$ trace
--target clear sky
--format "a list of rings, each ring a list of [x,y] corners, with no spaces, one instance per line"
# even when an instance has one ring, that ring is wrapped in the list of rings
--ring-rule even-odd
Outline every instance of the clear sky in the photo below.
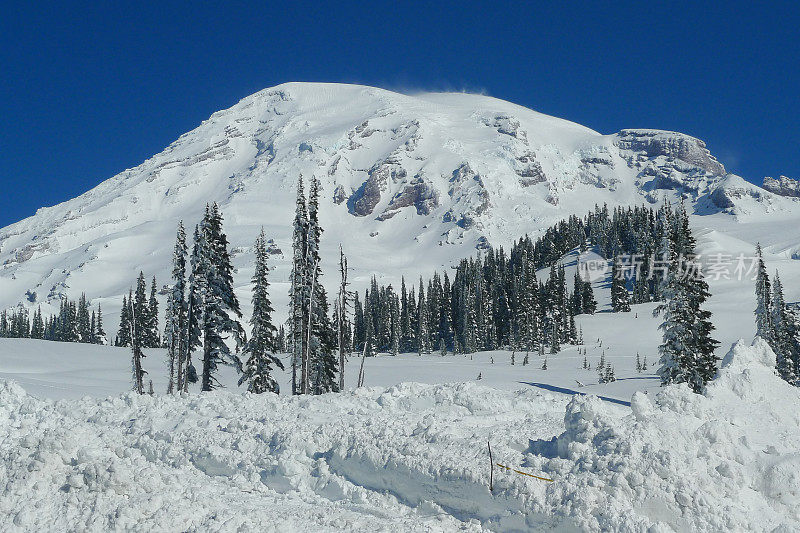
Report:
[[[729,170],[759,184],[764,175],[800,177],[800,9],[797,2],[585,2],[484,2],[455,2],[180,2],[95,2],[106,6],[85,7],[86,2],[5,2],[0,7],[0,178],[4,192],[0,197],[0,227],[32,214],[39,207],[67,200],[156,153],[213,113],[260,89],[289,81],[330,81],[368,84],[401,91],[460,90],[485,93],[609,133],[631,126],[677,130],[702,138]]]

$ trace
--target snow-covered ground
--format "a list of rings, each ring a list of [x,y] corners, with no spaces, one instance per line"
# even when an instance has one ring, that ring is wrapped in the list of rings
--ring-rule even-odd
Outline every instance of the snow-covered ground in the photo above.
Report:
[[[774,356],[762,342],[751,348],[741,343],[731,352],[705,397],[673,385],[654,394],[634,394],[631,407],[601,401],[597,397],[556,394],[530,387],[513,392],[508,379],[491,374],[501,363],[470,362],[469,371],[487,371],[486,381],[432,385],[411,383],[312,397],[254,395],[225,391],[180,397],[121,395],[55,401],[30,395],[13,382],[0,379],[0,529],[7,531],[369,531],[588,530],[663,531],[678,530],[793,531],[800,527],[800,476],[798,391],[774,376]],[[370,360],[370,377],[387,376],[389,365],[422,375],[436,367],[436,357],[405,356]],[[35,361],[44,342],[4,341],[2,351],[19,350],[17,377],[34,389],[33,366],[22,373],[23,354]],[[494,469],[494,493],[489,492],[488,440],[496,461],[555,481],[549,482]],[[110,368],[125,360],[121,351],[97,347],[87,359],[105,354]],[[62,381],[93,381],[80,371],[61,376]],[[106,379],[101,387],[118,386]]]

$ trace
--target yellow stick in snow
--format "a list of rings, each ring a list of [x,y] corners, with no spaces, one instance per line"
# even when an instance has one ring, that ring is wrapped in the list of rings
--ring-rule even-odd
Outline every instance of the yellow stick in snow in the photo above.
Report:
[[[523,472],[501,464],[499,463],[494,463],[499,467],[506,469],[519,474],[535,478],[541,480],[549,482],[554,482],[554,480],[552,479],[542,477]]]

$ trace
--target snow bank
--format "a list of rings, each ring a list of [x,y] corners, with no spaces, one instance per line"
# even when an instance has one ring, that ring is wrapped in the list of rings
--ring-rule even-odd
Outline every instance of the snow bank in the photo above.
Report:
[[[469,384],[432,386],[408,383],[387,389],[363,389],[350,393],[300,398],[218,392],[179,398],[127,395],[102,399],[48,401],[30,396],[14,383],[0,380],[0,531],[212,530],[305,531],[424,531],[481,530],[481,524],[525,524],[523,484],[493,501],[488,492],[488,464],[484,443],[493,434],[498,454],[518,463],[522,454],[508,443],[526,442],[530,434],[542,437],[559,432],[565,399],[530,391],[514,394]]]
[[[669,386],[652,398],[638,392],[632,398],[630,415],[622,419],[608,415],[606,406],[595,397],[575,397],[566,409],[565,432],[551,443],[540,443],[539,454],[528,456],[528,465],[548,472],[560,481],[548,487],[547,502],[553,512],[565,512],[587,529],[617,529],[637,531],[703,530],[796,531],[800,525],[800,455],[797,451],[800,438],[799,390],[780,380],[774,372],[775,356],[764,341],[758,338],[750,347],[740,340],[726,356],[716,380],[709,385],[705,395],[695,395],[686,386]]]
[[[798,530],[800,520],[799,392],[774,376],[774,357],[764,342],[735,345],[726,359],[717,379],[702,397],[681,386],[667,387],[656,395],[635,394],[628,409],[590,397],[568,397],[529,390],[510,393],[472,384],[426,385],[411,383],[318,397],[286,397],[219,392],[175,398],[126,395],[108,398],[53,401],[34,398],[13,382],[0,382],[0,531],[87,530],[333,531],[563,530],[667,531],[672,530]],[[556,479],[550,483],[495,469],[495,493],[488,492],[487,440],[491,440],[496,461]]]

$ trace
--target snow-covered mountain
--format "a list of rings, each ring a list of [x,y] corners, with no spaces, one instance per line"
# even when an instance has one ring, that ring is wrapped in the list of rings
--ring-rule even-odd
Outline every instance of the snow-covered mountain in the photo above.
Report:
[[[189,227],[198,221],[207,201],[221,204],[237,270],[236,282],[246,302],[251,268],[250,246],[262,225],[273,240],[273,290],[279,313],[285,298],[295,189],[298,177],[316,175],[322,182],[323,259],[328,261],[328,283],[334,283],[333,266],[340,242],[351,259],[357,285],[373,274],[393,279],[402,274],[413,277],[470,254],[487,244],[506,245],[526,232],[534,233],[573,213],[583,215],[597,203],[632,205],[685,196],[698,215],[708,216],[710,226],[800,218],[800,199],[777,195],[729,174],[700,140],[680,133],[628,128],[610,136],[491,97],[468,94],[402,94],[366,86],[311,83],[289,83],[258,92],[210,118],[137,167],[122,172],[75,199],[37,211],[36,215],[0,230],[0,308],[19,304],[46,307],[64,294],[74,298],[83,291],[113,311],[140,269],[167,284],[176,223],[182,219]],[[782,251],[792,248],[792,240],[782,242]]]

